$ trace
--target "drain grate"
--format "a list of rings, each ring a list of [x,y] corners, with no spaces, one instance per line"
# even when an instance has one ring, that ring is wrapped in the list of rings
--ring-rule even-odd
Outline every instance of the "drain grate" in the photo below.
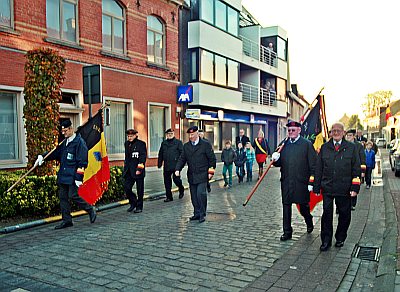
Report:
[[[236,218],[236,215],[232,213],[221,213],[207,212],[206,221],[211,221],[215,222],[228,221],[232,220]]]
[[[380,249],[381,248],[376,247],[356,246],[355,252],[354,253],[354,257],[358,258],[362,260],[375,261],[379,261]]]

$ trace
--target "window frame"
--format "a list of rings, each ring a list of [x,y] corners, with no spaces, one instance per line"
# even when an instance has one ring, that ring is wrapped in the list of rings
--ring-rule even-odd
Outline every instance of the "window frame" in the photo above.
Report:
[[[122,18],[119,16],[115,15],[111,13],[105,13],[102,7],[102,11],[101,19],[102,21],[102,28],[101,32],[102,38],[102,50],[106,52],[118,55],[126,56],[127,54],[127,47],[126,26],[126,9],[122,3],[116,0],[112,0],[117,3],[117,5],[121,7],[122,11]],[[123,24],[123,51],[122,53],[114,50],[114,18],[119,19],[117,20],[122,20]],[[111,49],[109,49],[104,46],[103,39],[103,15],[108,16],[106,17],[111,17]],[[103,5],[103,0],[101,1],[102,5]]]
[[[79,3],[79,0],[57,0],[59,4],[59,20],[58,18],[59,26],[59,30],[58,37],[50,36],[48,32],[48,27],[46,21],[46,31],[49,38],[72,44],[79,44],[79,14],[78,16],[79,11],[78,7]],[[64,19],[63,6],[64,2],[70,3],[75,5],[75,21],[76,25],[75,32],[75,41],[72,41],[67,39],[63,37],[63,25]],[[46,0],[46,20],[48,19],[47,2],[49,0]]]
[[[154,102],[148,102],[148,111],[147,115],[148,119],[147,134],[147,154],[148,158],[158,158],[158,150],[157,151],[157,154],[153,155],[150,149],[151,149],[150,128],[150,118],[151,120],[150,113],[150,107],[153,106],[164,107],[166,111],[165,120],[165,127],[164,131],[167,129],[172,127],[171,124],[171,120],[172,116],[171,113],[172,109],[172,105],[170,104]],[[161,146],[159,144],[157,149]],[[164,134],[163,132],[163,136],[165,140]]]
[[[127,129],[132,128],[134,128],[134,104],[133,99],[119,98],[107,96],[103,96],[104,103],[105,105],[108,101],[112,103],[122,103],[126,104],[127,109],[127,113],[126,120]],[[107,153],[107,155],[109,159],[109,161],[120,161],[125,159],[125,152],[121,152],[123,153]],[[106,126],[104,126],[105,130]]]
[[[14,30],[14,0],[10,0],[10,8],[9,6],[10,14],[10,24],[9,26],[5,25],[0,25],[0,31],[3,30]]]
[[[153,17],[157,19],[161,23],[162,27],[162,63],[160,63],[156,62],[156,58],[155,49],[156,51],[155,44],[153,50],[154,57],[154,61],[149,61],[149,56],[146,49],[147,58],[147,62],[160,66],[165,66],[166,64],[166,25],[164,21],[159,17],[155,15],[148,15],[146,19],[147,30],[146,31],[146,43],[148,47],[148,42],[147,35],[149,31],[153,33],[153,39],[154,45],[156,42],[156,34],[160,35],[160,32],[156,30],[151,28],[147,25],[147,21],[149,17]]]

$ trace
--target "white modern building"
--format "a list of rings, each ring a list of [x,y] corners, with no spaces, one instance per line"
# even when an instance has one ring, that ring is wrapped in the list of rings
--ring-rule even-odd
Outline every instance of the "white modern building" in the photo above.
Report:
[[[297,98],[294,94],[290,92],[290,85],[288,81],[288,49],[287,34],[281,27],[261,27],[257,22],[241,5],[241,0],[191,0],[187,15],[182,17],[181,38],[181,66],[182,70],[181,79],[181,84],[191,84],[193,88],[193,102],[189,104],[183,110],[183,114],[188,109],[192,114],[184,120],[183,131],[194,124],[205,130],[205,136],[213,145],[215,151],[221,150],[228,139],[234,141],[240,129],[244,129],[250,138],[254,139],[261,129],[264,133],[273,149],[286,134],[284,127],[291,112],[290,100]],[[306,106],[302,100],[298,99],[293,102]]]

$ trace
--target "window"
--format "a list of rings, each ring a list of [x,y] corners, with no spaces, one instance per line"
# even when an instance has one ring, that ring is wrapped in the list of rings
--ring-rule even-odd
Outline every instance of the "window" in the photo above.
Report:
[[[15,93],[5,92],[0,91],[0,163],[12,162],[14,160],[19,160],[20,158],[19,140],[18,139],[19,135],[18,131],[19,125],[17,107],[17,96]]]
[[[105,137],[107,145],[107,154],[118,154],[125,153],[124,147],[125,137],[125,132],[128,127],[127,123],[128,115],[128,104],[120,102],[110,102],[110,125],[105,127],[104,132],[105,130]]]
[[[238,36],[238,12],[230,7],[228,7],[228,32],[236,36]]]
[[[9,27],[9,28],[13,27],[13,0],[1,0],[0,3],[0,27]]]
[[[203,81],[210,82],[214,82],[213,74],[214,76],[213,67],[213,54],[204,50],[202,50],[201,53],[201,72],[200,70],[201,76],[201,80]]]
[[[225,31],[235,36],[238,36],[238,28],[239,24],[238,11],[230,7],[223,2],[218,0],[204,0],[200,2],[200,19]],[[192,17],[197,20],[197,11],[192,12]],[[198,9],[196,5],[194,9]]]
[[[148,16],[147,21],[147,49],[148,61],[154,63],[163,65],[165,63],[164,36],[164,26],[162,22],[158,18],[154,16]]]
[[[215,83],[221,85],[226,85],[226,62],[227,62],[226,58],[218,56],[215,56]]]
[[[46,0],[46,10],[47,32],[50,37],[76,43],[77,41],[77,0]]]
[[[197,51],[192,51],[191,54],[191,80],[196,80],[196,82],[198,78],[197,69]]]
[[[102,0],[102,31],[103,49],[116,53],[120,54],[124,54],[125,50],[125,14],[124,10],[119,3],[114,0]]]
[[[278,37],[277,42],[277,52],[278,58],[279,58],[286,61],[286,41]]]
[[[223,30],[226,30],[227,15],[227,11],[226,6],[223,2],[219,1],[216,1],[215,9],[216,13],[215,14],[216,18],[215,25],[219,28]]]
[[[201,3],[201,19],[206,21],[212,24],[214,23],[214,0],[203,0]]]
[[[231,60],[228,60],[228,84],[226,84],[230,87],[238,88],[238,84],[239,68],[239,63]]]
[[[149,110],[149,156],[157,157],[160,146],[164,139],[164,135],[165,131],[169,125],[167,125],[167,121],[168,107],[160,105],[150,105]]]
[[[205,138],[208,139],[209,143],[211,143],[212,146],[215,151],[219,151],[220,149],[220,142],[219,144],[220,139],[219,122],[209,121],[204,121],[204,126]]]

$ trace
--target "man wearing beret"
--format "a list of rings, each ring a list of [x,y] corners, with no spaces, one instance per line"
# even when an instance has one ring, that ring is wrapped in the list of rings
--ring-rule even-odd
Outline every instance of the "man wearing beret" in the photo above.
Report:
[[[127,211],[130,212],[134,211],[134,213],[141,213],[143,209],[144,184],[145,170],[145,165],[147,156],[147,152],[146,143],[143,141],[138,139],[138,131],[133,129],[129,129],[126,131],[127,139],[124,146],[125,148],[125,155],[123,176],[125,181],[124,182],[124,190],[129,200],[130,206]],[[132,190],[133,186],[136,182],[137,196]]]
[[[304,218],[307,226],[307,233],[311,233],[314,227],[309,205],[310,199],[310,193],[313,188],[316,158],[316,153],[310,141],[300,136],[301,128],[301,124],[292,120],[287,124],[288,138],[281,143],[286,142],[280,153],[274,152],[272,156],[274,166],[281,167],[281,186],[283,210],[283,234],[280,238],[281,242],[291,239],[293,230],[291,224],[292,204],[299,204],[301,214]]]
[[[179,190],[179,199],[183,198],[184,194],[184,189],[181,178],[175,175],[175,168],[178,160],[183,150],[183,144],[180,140],[175,138],[173,129],[168,129],[165,133],[167,137],[161,144],[158,155],[158,168],[161,168],[164,163],[163,173],[164,183],[166,191],[166,198],[163,202],[168,202],[173,201],[173,198],[171,190],[172,186],[172,179]]]
[[[55,160],[60,161],[60,167],[57,176],[57,182],[59,186],[59,191],[60,205],[62,216],[62,223],[56,226],[55,229],[61,229],[73,226],[69,199],[71,199],[82,209],[89,213],[91,223],[94,223],[96,219],[96,213],[94,208],[78,195],[78,188],[83,184],[84,170],[88,164],[88,149],[85,142],[81,137],[80,134],[75,134],[74,129],[70,120],[66,120],[61,123],[61,131],[65,138],[63,142],[59,144],[57,148],[46,158],[46,161]],[[44,159],[42,155],[39,155],[34,165],[42,165]]]
[[[207,181],[213,177],[216,166],[216,158],[212,148],[211,144],[205,141],[198,136],[198,127],[194,126],[188,129],[187,133],[189,133],[189,142],[185,143],[183,147],[183,151],[177,162],[175,174],[176,176],[180,176],[181,171],[187,162],[188,168],[187,173],[190,189],[192,204],[194,208],[194,214],[189,220],[197,220],[201,223],[205,221],[207,202]]]

